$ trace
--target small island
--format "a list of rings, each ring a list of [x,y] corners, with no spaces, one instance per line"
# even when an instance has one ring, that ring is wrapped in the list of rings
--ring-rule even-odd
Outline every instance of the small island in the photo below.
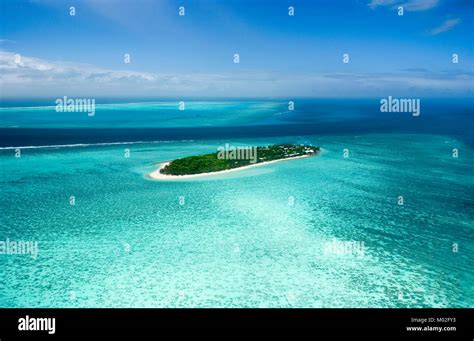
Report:
[[[278,144],[278,145],[251,147],[229,147],[227,144],[225,148],[221,147],[214,153],[192,156],[161,163],[159,169],[149,174],[149,178],[165,180],[179,179],[223,173],[266,164],[281,161],[302,158],[312,156],[320,152],[320,148],[315,146],[308,145]]]

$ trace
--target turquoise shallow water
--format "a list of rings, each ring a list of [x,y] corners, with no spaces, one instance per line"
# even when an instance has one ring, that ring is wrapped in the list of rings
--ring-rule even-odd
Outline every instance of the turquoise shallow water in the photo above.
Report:
[[[67,127],[72,128],[99,127],[103,128],[118,127],[198,127],[217,126],[241,124],[245,125],[257,123],[273,122],[276,117],[288,113],[288,104],[283,101],[224,101],[220,102],[192,101],[183,101],[184,107],[180,110],[180,101],[164,101],[117,103],[96,103],[94,116],[89,117],[86,110],[77,112],[56,112],[55,102],[53,98],[49,103],[39,106],[32,105],[28,106],[0,107],[0,127],[43,128],[62,128]]]
[[[14,240],[38,240],[39,254],[36,260],[28,255],[0,255],[0,307],[474,307],[474,271],[472,266],[474,213],[474,150],[457,139],[436,135],[361,135],[357,136],[338,136],[178,142],[40,149],[24,149],[21,159],[14,158],[14,150],[1,150],[0,236]],[[212,151],[224,143],[243,144],[266,144],[279,142],[307,142],[322,146],[324,152],[316,157],[272,164],[205,180],[163,182],[147,180],[145,174],[153,169],[156,162]],[[364,254],[329,254],[324,247],[334,240],[364,242]],[[452,148],[459,148],[459,158],[452,159]],[[71,194],[77,199],[75,207],[68,204]],[[131,150],[130,158],[124,158],[124,148]],[[404,196],[404,205],[397,205],[399,195]],[[342,158],[345,147],[349,150],[349,158]],[[453,252],[453,242],[458,244],[459,252]],[[186,199],[180,206],[180,195]]]

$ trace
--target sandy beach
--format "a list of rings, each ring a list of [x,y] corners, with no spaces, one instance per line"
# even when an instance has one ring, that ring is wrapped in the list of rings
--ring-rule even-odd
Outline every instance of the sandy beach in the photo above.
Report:
[[[180,180],[197,178],[214,176],[215,175],[223,174],[240,171],[242,170],[260,166],[262,166],[278,162],[310,157],[314,155],[303,155],[300,156],[264,162],[249,165],[237,168],[214,172],[188,175],[168,175],[160,173],[161,170],[168,165],[172,161],[167,161],[159,164],[159,168],[156,170],[148,174],[149,178],[156,180]]]

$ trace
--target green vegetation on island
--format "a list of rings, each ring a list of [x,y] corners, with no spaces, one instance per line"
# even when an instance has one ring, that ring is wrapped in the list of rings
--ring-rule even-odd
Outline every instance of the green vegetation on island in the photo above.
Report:
[[[310,156],[316,154],[320,151],[319,147],[308,145],[281,144],[277,145],[253,147],[236,147],[226,144],[225,147],[219,147],[217,152],[209,154],[194,156],[173,160],[159,172],[166,175],[189,175],[222,171],[271,161],[306,156]]]

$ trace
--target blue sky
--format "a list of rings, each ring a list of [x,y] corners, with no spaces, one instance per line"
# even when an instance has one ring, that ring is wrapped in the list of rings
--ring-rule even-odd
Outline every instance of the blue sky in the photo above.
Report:
[[[95,96],[129,96],[283,97],[361,97],[415,94],[419,96],[469,96],[473,94],[474,63],[473,26],[474,2],[470,0],[370,0],[343,1],[215,0],[148,1],[104,0],[63,1],[59,0],[15,1],[1,0],[0,43],[1,97]],[[450,59],[453,53],[459,54],[459,64],[453,64]],[[186,16],[178,16],[178,6],[185,6]],[[240,53],[240,64],[233,63],[233,53]],[[349,53],[349,64],[342,63],[342,53]],[[288,16],[288,6],[295,7],[295,17]],[[131,64],[123,63],[126,52],[131,55]],[[404,7],[404,16],[397,16],[398,5]],[[75,6],[76,16],[69,16],[69,6]],[[21,63],[14,63],[14,54],[21,54]]]

